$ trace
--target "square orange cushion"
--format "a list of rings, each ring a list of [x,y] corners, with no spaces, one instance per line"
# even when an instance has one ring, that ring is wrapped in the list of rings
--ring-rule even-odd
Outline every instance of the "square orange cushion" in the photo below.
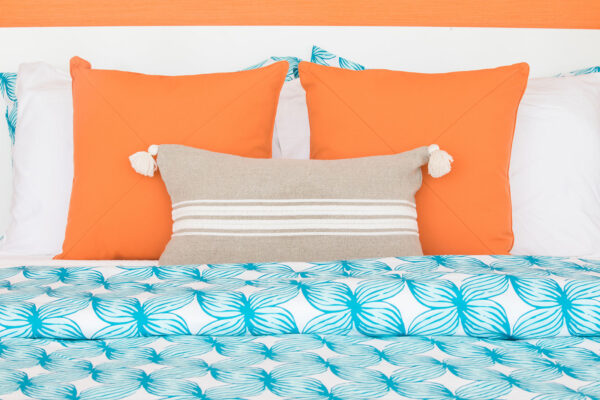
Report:
[[[418,211],[420,236],[424,253],[431,255],[454,254],[506,254],[511,250],[513,242],[510,188],[508,174],[512,142],[518,107],[527,84],[529,66],[524,63],[494,69],[437,74],[426,74],[384,70],[353,71],[302,62],[299,67],[301,82],[306,91],[311,131],[311,159],[337,159],[398,153],[424,145],[437,144],[454,157],[453,171],[443,179],[433,179],[425,173],[423,185],[416,198]]]
[[[171,201],[158,173],[152,179],[139,175],[131,168],[128,157],[138,151],[144,151],[152,144],[180,144],[218,152],[258,158],[271,157],[273,128],[279,94],[288,70],[288,62],[278,62],[267,67],[247,71],[186,76],[154,76],[128,72],[92,69],[87,61],[76,57],[71,60],[74,115],[74,178],[66,234],[60,259],[158,259],[169,239],[172,231]]]

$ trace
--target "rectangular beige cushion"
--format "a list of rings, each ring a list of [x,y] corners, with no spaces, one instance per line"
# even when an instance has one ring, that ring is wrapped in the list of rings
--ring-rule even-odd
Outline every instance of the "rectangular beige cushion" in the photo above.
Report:
[[[173,204],[173,235],[160,260],[160,265],[307,261],[311,262],[395,256],[422,256],[416,218],[415,195],[422,182],[421,168],[430,158],[426,147],[395,155],[330,161],[318,160],[252,159],[212,152],[179,145],[160,145],[157,162]]]

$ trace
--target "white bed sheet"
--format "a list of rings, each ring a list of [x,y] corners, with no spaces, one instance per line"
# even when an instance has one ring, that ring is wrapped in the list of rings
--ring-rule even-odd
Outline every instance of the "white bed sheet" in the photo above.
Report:
[[[103,267],[126,266],[158,266],[158,260],[55,260],[48,256],[20,256],[0,253],[0,269],[19,266],[65,266],[63,267],[76,266]],[[594,261],[600,261],[600,257],[590,257],[585,260]]]
[[[158,265],[158,260],[55,260],[48,256],[18,256],[0,253],[0,268],[5,268],[19,266],[82,266],[105,267],[118,266],[116,265],[127,266],[153,266]]]

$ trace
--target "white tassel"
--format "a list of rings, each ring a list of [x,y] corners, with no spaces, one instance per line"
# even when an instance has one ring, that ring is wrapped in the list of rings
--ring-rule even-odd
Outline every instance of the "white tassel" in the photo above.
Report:
[[[429,155],[428,172],[432,177],[437,178],[441,177],[445,175],[451,171],[451,163],[454,161],[452,156],[446,152],[440,149],[438,145],[433,144],[428,147]]]
[[[130,162],[133,169],[138,173],[145,176],[152,177],[157,169],[157,164],[154,158],[158,153],[158,145],[150,145],[147,152],[143,151],[137,152],[129,157]]]

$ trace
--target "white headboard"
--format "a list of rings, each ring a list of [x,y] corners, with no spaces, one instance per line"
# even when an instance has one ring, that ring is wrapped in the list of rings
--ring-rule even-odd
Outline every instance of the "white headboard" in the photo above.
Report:
[[[270,56],[293,56],[308,59],[313,44],[373,68],[385,68],[424,72],[440,72],[491,67],[524,61],[531,65],[531,76],[547,76],[576,69],[600,64],[600,30],[508,28],[362,27],[203,26],[155,27],[0,28],[0,72],[16,71],[19,63],[29,61],[45,61],[67,69],[69,57],[77,55],[87,59],[97,68],[123,69],[149,73],[172,74],[189,74],[235,70],[244,68]]]

